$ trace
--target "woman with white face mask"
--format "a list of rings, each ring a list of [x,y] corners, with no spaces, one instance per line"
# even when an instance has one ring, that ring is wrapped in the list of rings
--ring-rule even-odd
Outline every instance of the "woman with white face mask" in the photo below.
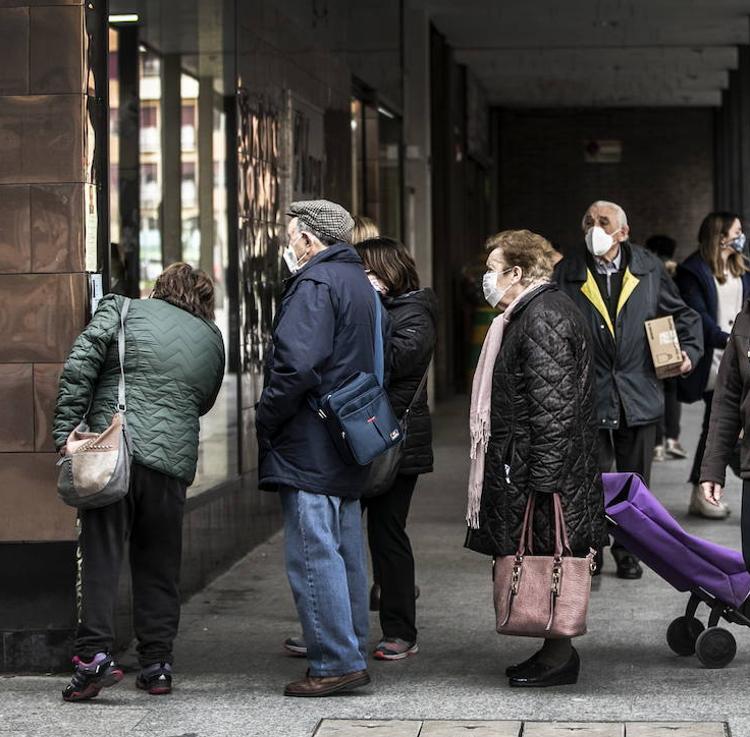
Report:
[[[516,554],[526,505],[533,492],[537,511],[533,519],[533,552],[537,555],[551,555],[554,547],[553,494],[560,495],[572,555],[586,557],[604,538],[604,513],[596,450],[598,428],[594,398],[593,362],[587,327],[572,300],[550,283],[555,252],[547,240],[527,230],[503,232],[489,238],[487,268],[482,287],[488,303],[503,314],[495,318],[487,334],[473,381],[470,421],[471,442],[467,518],[468,527],[467,548],[495,557]],[[541,649],[521,664],[507,668],[510,686],[535,687],[576,683],[581,662],[569,639],[546,639]]]
[[[701,464],[706,445],[711,407],[718,376],[718,370],[737,315],[750,295],[750,277],[745,246],[745,239],[740,218],[732,212],[712,212],[703,220],[698,233],[699,248],[678,266],[675,280],[685,302],[702,316],[705,353],[693,373],[678,382],[678,399],[689,404],[703,398],[705,408],[702,430],[689,480],[692,485],[692,491],[689,512],[694,515],[714,519],[725,519],[730,513],[728,506],[722,502],[713,505],[706,500],[699,486]]]

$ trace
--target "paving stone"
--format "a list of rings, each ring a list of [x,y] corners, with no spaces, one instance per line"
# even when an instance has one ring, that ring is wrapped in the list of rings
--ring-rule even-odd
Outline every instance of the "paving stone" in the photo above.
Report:
[[[626,723],[626,737],[726,737],[728,733],[725,724],[713,722],[709,723],[694,723],[665,722],[661,723]]]
[[[315,732],[315,737],[419,737],[422,721],[388,720],[381,721],[371,720],[336,720],[324,719],[320,724]]]
[[[424,721],[419,737],[519,737],[521,730],[521,722],[505,721]]]
[[[523,737],[625,737],[625,728],[623,723],[592,723],[556,722],[524,722]]]

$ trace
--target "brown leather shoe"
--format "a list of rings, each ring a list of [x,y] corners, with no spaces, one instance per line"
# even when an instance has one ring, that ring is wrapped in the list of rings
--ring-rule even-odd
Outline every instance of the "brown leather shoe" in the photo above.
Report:
[[[284,696],[303,697],[323,697],[338,693],[347,692],[366,685],[370,683],[370,678],[367,670],[363,670],[338,676],[318,677],[307,675],[304,679],[287,684],[284,691]]]

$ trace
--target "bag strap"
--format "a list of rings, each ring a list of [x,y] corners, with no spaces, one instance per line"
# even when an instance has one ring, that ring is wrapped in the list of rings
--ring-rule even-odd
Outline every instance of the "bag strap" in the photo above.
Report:
[[[429,372],[429,364],[422,378],[418,387],[413,396],[402,417],[402,421],[406,421],[417,399],[421,394],[426,384],[428,378]]]
[[[527,550],[533,554],[532,546],[533,536],[533,520],[535,504],[535,492],[532,491],[529,495],[525,509],[521,530],[521,534],[517,550],[517,556],[522,557],[526,554]]]
[[[552,493],[552,509],[555,531],[555,543],[554,556],[559,558],[565,555],[572,555],[561,501],[559,493]],[[521,534],[516,554],[521,557],[528,553],[533,555],[533,522],[535,506],[535,492],[531,492],[526,505],[521,530]]]
[[[375,366],[375,374],[379,384],[382,386],[384,379],[384,349],[382,333],[382,305],[377,291],[373,288],[373,292],[375,303],[375,325],[374,344]]]
[[[564,514],[559,493],[553,493],[553,501],[555,525],[555,555],[561,557],[566,554],[570,556],[572,553],[567,532]]]
[[[124,413],[126,410],[125,385],[124,360],[125,360],[125,321],[131,302],[131,298],[125,298],[120,313],[120,327],[118,333],[118,351],[120,375],[118,386],[118,410]]]

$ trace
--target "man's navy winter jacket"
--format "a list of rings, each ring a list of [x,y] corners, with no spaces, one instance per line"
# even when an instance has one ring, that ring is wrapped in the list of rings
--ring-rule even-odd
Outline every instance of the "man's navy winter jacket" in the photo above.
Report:
[[[730,336],[717,324],[718,306],[718,290],[710,267],[697,250],[678,266],[675,281],[683,299],[687,304],[700,314],[703,328],[704,344],[704,355],[692,373],[678,382],[678,396],[681,402],[691,403],[700,400],[705,392],[713,359],[713,350],[725,348]],[[750,273],[745,273],[742,278],[743,292],[743,304],[750,296]]]
[[[300,490],[340,497],[358,498],[367,479],[369,468],[346,463],[341,457],[316,409],[316,401],[357,372],[374,373],[375,293],[364,271],[361,260],[353,248],[343,243],[337,243],[318,254],[298,272],[286,281],[283,297],[274,322],[272,350],[267,362],[265,384],[257,409],[256,423],[259,445],[259,485],[261,489],[273,491]]]

